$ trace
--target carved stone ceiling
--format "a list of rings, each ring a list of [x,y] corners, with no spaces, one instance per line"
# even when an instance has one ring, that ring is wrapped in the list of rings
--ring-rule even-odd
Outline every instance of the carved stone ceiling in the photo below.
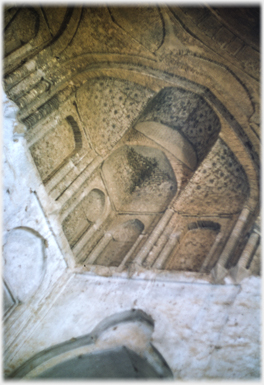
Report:
[[[146,271],[163,274],[185,271],[199,275],[212,273],[216,281],[221,280],[228,269],[235,267],[254,228],[254,223],[259,214],[259,58],[258,13],[256,8],[240,8],[238,14],[223,8],[210,7],[156,6],[139,8],[106,6],[96,7],[46,7],[5,5],[4,20],[4,82],[6,94],[19,106],[18,120],[23,124],[15,135],[24,135],[31,155],[47,193],[57,227],[57,238],[66,260],[80,270],[106,275]],[[259,240],[243,267],[249,271]],[[243,21],[243,29],[238,20]]]

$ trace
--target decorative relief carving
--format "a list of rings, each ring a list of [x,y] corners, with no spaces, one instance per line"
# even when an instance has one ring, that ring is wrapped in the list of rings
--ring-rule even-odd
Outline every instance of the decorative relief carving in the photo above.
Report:
[[[147,122],[151,121],[160,123],[173,129],[180,132],[191,144],[196,152],[199,163],[203,159],[217,139],[221,127],[219,119],[213,110],[202,97],[189,91],[180,88],[172,87],[162,89],[150,102],[149,102],[139,120],[139,122]]]
[[[222,139],[219,138],[208,156],[198,169],[175,204],[174,206],[175,210],[186,213],[199,214],[205,213],[209,214],[238,213],[249,193],[249,187],[247,177],[245,171],[229,148]]]
[[[74,152],[81,148],[82,143],[81,134],[77,124],[73,118],[69,116],[58,125],[52,129],[42,138],[30,147],[31,154],[34,160],[43,181],[47,182],[50,178],[63,164],[68,158],[74,154]]]
[[[25,107],[33,101],[36,97],[40,97],[40,95],[47,91],[50,87],[50,84],[46,81],[43,79],[35,85],[34,88],[24,95],[20,97],[19,95],[17,99],[15,99],[15,101],[21,109]]]
[[[9,74],[5,74],[3,79],[5,87],[8,89],[14,86],[24,78],[25,78],[31,74],[36,70],[36,63],[34,60],[30,60],[19,68]],[[12,99],[14,98],[11,96],[14,96],[11,90],[10,97]]]
[[[92,143],[96,151],[103,156],[107,155],[113,147],[130,127],[133,122],[141,110],[146,104],[148,100],[154,93],[147,89],[134,83],[111,78],[102,78],[98,79],[89,80],[85,85],[77,91],[77,103],[79,112],[85,127],[90,137]]]
[[[250,193],[248,180],[251,170],[246,173],[228,146],[218,137],[221,129],[220,121],[215,111],[219,111],[244,143],[254,162],[254,148],[242,124],[223,105],[231,100],[223,94],[220,102],[217,98],[222,89],[218,83],[204,82],[199,66],[206,62],[212,78],[218,74],[216,66],[224,68],[229,77],[222,88],[229,92],[236,83],[247,93],[240,97],[242,103],[251,100],[254,111],[252,91],[224,62],[214,57],[213,50],[217,45],[229,53],[231,60],[239,60],[239,65],[251,55],[253,62],[258,58],[248,46],[242,48],[240,38],[221,24],[212,11],[206,8],[169,8],[183,27],[194,20],[204,41],[199,46],[199,53],[188,49],[194,40],[191,31],[178,35],[177,57],[170,50],[171,37],[176,37],[176,22],[168,8],[161,11],[158,7],[144,8],[138,15],[138,8],[53,8],[45,7],[34,10],[50,37],[41,39],[43,52],[29,62],[21,62],[12,73],[9,68],[4,82],[21,110],[19,118],[27,127],[26,139],[31,141],[30,150],[50,196],[60,207],[60,219],[64,231],[77,261],[88,261],[91,253],[93,262],[120,267],[120,261],[129,254],[133,243],[137,244],[139,237],[134,241],[116,240],[110,229],[118,216],[117,211],[123,215],[136,215],[140,212],[153,217],[153,232],[145,232],[146,242],[140,241],[139,247],[129,260],[147,268],[163,268],[172,249],[179,250],[184,241],[178,236],[182,230],[179,223],[168,230],[170,218],[178,216],[209,216],[226,215],[232,223],[231,214],[237,215]],[[197,242],[197,264],[191,259],[190,265],[175,261],[172,267],[167,263],[167,269],[206,269],[203,246]],[[15,41],[11,26],[24,11],[8,6],[5,17],[7,42],[11,46]],[[85,137],[72,116],[68,116],[61,124],[51,128],[52,119],[59,121],[63,110],[68,108],[74,97],[78,122],[83,124]],[[100,171],[104,186],[91,186],[92,175]],[[101,206],[91,192],[100,187],[105,193]],[[97,227],[97,218],[102,218],[101,208],[109,201],[107,214]],[[164,54],[160,63],[154,54],[163,44]],[[212,243],[214,229],[206,229],[208,245]],[[84,144],[86,135],[92,148],[88,155]],[[212,57],[207,55],[206,43],[210,40]],[[190,229],[188,237],[202,229]],[[226,241],[228,235],[224,234],[217,244]],[[94,206],[94,216],[85,209]],[[98,22],[103,19],[106,23],[98,29]],[[165,216],[157,225],[156,220],[159,215]],[[184,73],[175,68],[181,63]],[[179,163],[184,171],[184,178],[180,174]],[[108,252],[112,254],[114,261],[109,260]],[[164,44],[165,32],[169,36]],[[41,126],[47,123],[46,132]],[[184,186],[178,181],[184,179]]]

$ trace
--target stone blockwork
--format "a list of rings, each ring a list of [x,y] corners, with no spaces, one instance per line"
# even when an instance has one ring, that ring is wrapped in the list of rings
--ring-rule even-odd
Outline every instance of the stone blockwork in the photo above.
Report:
[[[4,101],[4,213],[3,230],[5,314],[5,370],[8,375],[27,359],[44,349],[61,342],[89,333],[98,322],[124,308],[129,311],[136,306],[155,319],[154,344],[134,353],[114,345],[117,356],[123,351],[130,357],[127,362],[141,364],[135,353],[162,374],[162,363],[167,362],[175,378],[251,378],[260,376],[257,358],[258,331],[249,327],[245,342],[254,356],[250,362],[242,358],[238,342],[230,337],[234,314],[245,306],[239,302],[257,292],[260,277],[260,188],[259,8],[233,8],[168,6],[132,7],[100,6],[20,6],[11,4],[4,7],[4,54],[3,65]],[[249,322],[247,310],[236,328],[238,336]],[[83,302],[89,305],[89,321],[87,326]],[[232,355],[231,348],[235,351],[233,370],[226,355]],[[180,305],[176,306],[172,285],[176,286]],[[108,309],[98,306],[103,296]],[[181,300],[181,293],[189,288],[189,294]],[[256,315],[259,307],[255,301],[252,308]],[[103,354],[94,341],[96,354]],[[211,327],[207,330],[204,325],[209,318]],[[58,325],[62,327],[62,333],[57,335]],[[201,343],[206,332],[206,345]],[[165,361],[157,359],[161,352]],[[219,310],[224,316],[218,319]]]

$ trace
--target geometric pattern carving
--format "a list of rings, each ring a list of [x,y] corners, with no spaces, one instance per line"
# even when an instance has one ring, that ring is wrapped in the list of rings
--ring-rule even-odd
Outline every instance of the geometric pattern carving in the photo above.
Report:
[[[225,214],[236,213],[241,209],[242,205],[249,193],[249,187],[247,177],[243,168],[229,148],[222,139],[219,138],[210,153],[195,173],[187,186],[175,203],[174,209],[182,213],[191,213],[196,215],[201,214]]]
[[[161,90],[148,104],[139,120],[141,122],[151,121],[158,122],[180,132],[191,144],[195,150],[197,155],[198,161],[201,161],[206,155],[216,140],[221,127],[219,119],[213,110],[205,100],[200,96],[189,91],[174,87],[169,87]]]
[[[30,147],[31,154],[37,167],[41,177],[44,182],[47,182],[50,178],[62,165],[73,153],[76,147],[75,137],[76,135],[71,124],[68,119],[64,119],[61,123],[54,128],[49,131],[45,136],[40,139]]]
[[[112,148],[123,135],[131,126],[132,123],[154,92],[131,82],[119,80],[111,78],[100,78],[87,81],[86,84],[77,91],[77,101],[78,109],[86,130],[96,151],[102,156],[107,155]]]

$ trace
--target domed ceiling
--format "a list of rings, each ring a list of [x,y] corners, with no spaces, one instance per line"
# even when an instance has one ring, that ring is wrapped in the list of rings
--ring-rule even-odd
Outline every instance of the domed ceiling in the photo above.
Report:
[[[237,263],[259,213],[259,56],[255,13],[241,10],[238,16],[244,20],[245,14],[249,16],[245,31],[234,19],[234,12],[212,7],[190,8],[169,6],[137,8],[121,7],[43,7],[10,5],[5,7],[4,81],[6,93],[19,107],[18,117],[24,128],[16,134],[25,136],[30,153],[46,191],[48,200],[54,209],[52,215],[57,227],[56,236],[67,261],[71,261],[79,271],[89,271],[98,275],[138,274],[143,271],[165,276],[182,271],[219,282]]]

